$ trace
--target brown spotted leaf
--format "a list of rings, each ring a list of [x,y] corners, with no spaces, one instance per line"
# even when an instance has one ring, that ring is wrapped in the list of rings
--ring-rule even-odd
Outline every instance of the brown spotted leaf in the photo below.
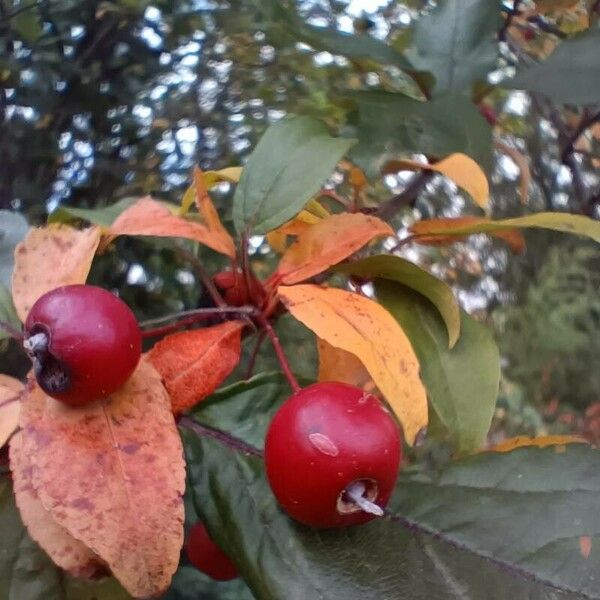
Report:
[[[222,226],[215,228],[216,211],[212,205],[208,206],[206,198],[210,201],[207,194],[203,202],[204,212],[204,218],[208,215],[209,219],[208,223],[195,220],[191,217],[185,218],[176,214],[178,208],[155,200],[149,197],[142,198],[123,212],[111,225],[103,242],[103,248],[110,241],[121,235],[167,237],[176,237],[196,241],[207,246],[220,253],[230,257],[235,257],[235,247],[232,239]]]
[[[278,292],[283,302],[294,317],[331,345],[351,353],[360,359],[402,424],[407,442],[413,444],[418,433],[428,422],[426,391],[419,377],[419,363],[408,338],[395,319],[382,306],[370,299],[341,289],[320,287],[315,285],[279,286]]]
[[[226,378],[239,362],[241,350],[241,332],[244,325],[244,321],[231,321],[210,327],[177,333],[168,336],[158,342],[146,356],[161,376],[171,399],[173,414],[179,414],[189,409],[212,393]]]
[[[15,264],[12,280],[12,291],[14,304],[20,319],[24,322],[33,303],[46,292],[64,285],[85,283],[100,239],[100,229],[96,226],[81,230],[62,225],[51,225],[46,227],[31,229],[25,239],[15,248]]]
[[[105,571],[105,567],[98,557],[86,546],[81,542],[73,537],[65,528],[58,524],[47,510],[43,506],[33,485],[32,474],[31,457],[23,450],[23,433],[19,432],[11,439],[10,448],[10,464],[14,488],[15,498],[22,520],[30,535],[51,558],[60,567],[76,577],[91,578]]]
[[[0,447],[1,449],[10,437],[18,427],[21,402],[21,394],[23,393],[24,387],[20,381],[14,378],[0,374]]]
[[[69,408],[45,395],[37,386],[24,403],[21,415],[24,451],[30,456],[33,485],[43,506],[56,522],[100,557],[130,594],[139,598],[160,595],[168,586],[178,564],[183,538],[183,501],[185,471],[181,443],[171,410],[169,398],[155,369],[143,359],[134,374],[122,388],[108,398],[78,409]]]

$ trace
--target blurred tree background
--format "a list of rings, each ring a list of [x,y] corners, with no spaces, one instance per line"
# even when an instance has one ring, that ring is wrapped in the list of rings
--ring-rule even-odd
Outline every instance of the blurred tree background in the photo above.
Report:
[[[600,2],[589,0],[457,1],[323,0],[176,0],[119,0],[100,2],[85,0],[0,0],[0,208],[22,212],[32,224],[66,217],[70,208],[96,208],[148,194],[177,202],[187,187],[194,164],[209,169],[242,164],[266,127],[290,112],[318,116],[340,134],[359,138],[353,157],[372,181],[362,200],[369,207],[386,201],[401,236],[415,219],[478,213],[476,207],[447,179],[404,171],[379,175],[385,156],[434,157],[453,151],[467,152],[487,169],[492,188],[492,216],[501,217],[555,209],[599,218],[600,96],[593,88],[582,102],[568,95],[577,93],[569,85],[555,88],[534,69],[562,43],[580,44],[573,51],[597,64]],[[594,369],[600,347],[600,253],[597,246],[547,233],[527,233],[527,251],[514,257],[502,243],[480,235],[444,248],[403,247],[396,250],[452,283],[463,306],[495,326],[503,353],[505,376],[493,435],[582,429],[595,436],[594,419],[600,399],[600,377]],[[185,245],[121,238],[94,266],[92,280],[119,291],[143,319],[195,306],[205,301]],[[457,18],[453,36],[467,35],[467,48],[457,47],[450,77],[443,49],[449,18]],[[263,238],[251,239],[259,273],[266,273],[274,256]],[[299,373],[312,376],[315,358],[309,349],[293,353]],[[228,223],[231,186],[222,182],[213,194]],[[352,189],[342,167],[328,184],[342,194]],[[519,86],[501,83],[522,69],[536,71]],[[9,350],[1,356],[13,372],[23,371],[15,352]],[[199,258],[216,269],[220,259],[204,249]],[[285,334],[285,343],[310,348]],[[566,66],[554,64],[556,82]]]

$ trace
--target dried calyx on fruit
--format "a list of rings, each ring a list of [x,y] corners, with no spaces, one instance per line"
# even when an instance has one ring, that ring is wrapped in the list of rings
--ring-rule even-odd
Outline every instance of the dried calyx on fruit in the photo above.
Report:
[[[238,577],[237,569],[231,560],[215,543],[210,537],[204,525],[199,522],[194,525],[189,532],[185,546],[188,558],[192,565],[213,579],[220,581],[227,581]]]
[[[133,372],[141,357],[141,333],[134,315],[124,302],[104,289],[88,285],[69,285],[50,291],[39,298],[31,309],[26,320],[23,344],[32,361],[35,375],[39,385],[46,393],[56,399],[73,406],[81,406],[107,396],[123,385]]]
[[[293,518],[309,526],[321,528],[342,527],[366,522],[381,515],[391,496],[398,474],[401,458],[401,439],[398,427],[389,412],[375,396],[353,386],[336,382],[315,384],[301,390],[288,399],[277,412],[268,429],[265,444],[265,460],[268,479],[272,490],[283,509]]]

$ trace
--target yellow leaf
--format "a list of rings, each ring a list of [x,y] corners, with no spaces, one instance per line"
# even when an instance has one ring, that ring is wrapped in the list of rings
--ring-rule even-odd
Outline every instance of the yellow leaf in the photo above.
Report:
[[[63,225],[50,225],[46,227],[31,229],[23,241],[18,244],[15,250],[15,265],[12,278],[12,291],[14,304],[19,317],[23,322],[36,300],[48,291],[65,285],[85,283],[100,240],[100,227],[95,227],[79,230]]]
[[[288,236],[284,233],[277,229],[266,234],[266,240],[272,250],[279,254],[283,254],[287,248],[287,242]]]
[[[282,258],[278,266],[277,271],[281,281],[286,284],[293,284],[309,278],[324,271],[333,265],[353,254],[376,237],[395,235],[389,224],[375,217],[358,213],[343,213],[336,215],[332,215],[312,226],[298,236],[297,240],[291,245]]]
[[[132,596],[140,598],[160,596],[167,588],[178,565],[183,539],[183,496],[185,481],[185,470],[182,445],[171,410],[170,400],[156,370],[142,358],[136,372],[121,389],[107,398],[74,410],[47,396],[36,385],[24,402],[20,422],[23,433],[23,450],[31,459],[34,486],[40,501],[56,522],[98,555]]]
[[[323,339],[318,338],[317,343],[319,358],[319,365],[318,380],[325,382],[341,382],[356,386],[365,389],[369,391],[373,390],[374,384],[368,372],[362,363],[354,354],[333,346]]]
[[[16,379],[8,376],[0,374],[0,448],[2,448],[18,427],[21,402],[21,394],[23,393],[24,387],[22,383]]]
[[[320,202],[318,202],[315,198],[311,198],[305,206],[304,210],[319,218],[326,218],[330,214],[328,210],[322,206]]]
[[[585,216],[566,213],[542,212],[520,217],[492,221],[488,219],[463,217],[456,219],[439,219],[419,221],[411,226],[411,232],[418,235],[445,235],[460,236],[481,233],[495,234],[517,228],[541,228],[585,236],[600,243],[600,222]]]
[[[477,163],[467,155],[460,153],[455,153],[433,164],[423,163],[411,160],[396,160],[388,162],[383,169],[384,173],[396,172],[400,170],[431,170],[439,173],[453,180],[457,185],[468,193],[479,206],[487,208],[489,200],[489,185],[486,175]]]
[[[197,168],[195,170],[194,176],[199,172],[203,186],[207,189],[211,189],[215,185],[220,182],[225,181],[232,183],[237,183],[241,175],[242,167],[230,167],[215,171],[203,171]],[[181,215],[185,215],[189,210],[195,201],[196,195],[195,185],[193,183],[186,191],[183,196],[179,213]]]
[[[368,298],[336,288],[325,288],[313,285],[279,286],[278,292],[282,300],[293,316],[331,345],[351,353],[360,359],[402,424],[407,442],[412,445],[419,431],[427,425],[428,413],[426,393],[419,376],[419,363],[408,339],[396,321],[383,307]]]
[[[574,435],[556,435],[552,436],[540,436],[536,437],[520,436],[507,439],[487,449],[487,451],[502,452],[509,452],[521,447],[536,447],[543,448],[551,446],[563,446],[572,443],[589,443],[584,438]]]
[[[11,439],[10,448],[10,465],[12,476],[16,503],[23,522],[31,536],[58,566],[70,573],[73,577],[90,578],[104,574],[106,568],[97,555],[80,541],[75,538],[63,527],[56,522],[48,511],[43,507],[33,483],[33,471],[30,457],[23,449],[23,433],[20,432]]]

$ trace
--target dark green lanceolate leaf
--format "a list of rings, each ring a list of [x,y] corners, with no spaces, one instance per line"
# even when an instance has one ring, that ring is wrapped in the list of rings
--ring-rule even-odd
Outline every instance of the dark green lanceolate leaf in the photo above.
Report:
[[[281,372],[259,374],[246,381],[241,381],[220,389],[202,403],[191,413],[193,417],[205,425],[223,430],[240,439],[258,448],[262,448],[264,436],[269,423],[276,409],[285,399],[291,395],[289,384]]]
[[[458,304],[450,287],[445,283],[411,262],[396,256],[386,255],[377,255],[362,260],[336,266],[335,270],[343,273],[356,275],[364,277],[388,279],[402,284],[424,296],[437,308],[446,325],[450,347],[454,346],[460,334],[460,313]]]
[[[563,585],[561,564],[565,556],[543,548],[532,570],[518,551],[524,543],[533,549],[541,541],[558,539],[560,528],[546,518],[546,494],[536,491],[541,486],[549,490],[555,477],[562,477],[572,465],[582,474],[582,458],[588,470],[595,457],[589,449],[581,456],[557,455],[552,448],[536,452],[522,451],[510,468],[501,468],[502,455],[481,455],[450,468],[449,475],[438,482],[401,480],[393,507],[409,516],[380,519],[360,527],[316,532],[292,521],[279,510],[265,478],[261,459],[243,455],[217,441],[184,430],[183,437],[196,504],[212,536],[229,553],[258,600],[339,600],[412,599],[417,600],[515,600],[569,600],[584,599],[584,594],[559,592]],[[582,495],[577,514],[570,511],[568,486],[574,482],[566,481],[553,495],[552,517],[565,517],[564,529],[571,525],[572,542],[577,542],[577,532],[592,524],[597,491]],[[578,565],[584,565],[588,576],[594,573],[594,564],[587,565],[580,555]],[[572,549],[574,562],[579,554],[576,543]],[[582,525],[573,526],[578,517],[585,515]],[[558,576],[545,577],[554,566]],[[508,517],[515,511],[515,525]],[[458,478],[462,485],[449,485]],[[573,459],[564,465],[564,456]],[[461,523],[467,523],[465,535]],[[439,523],[449,522],[447,529]],[[509,477],[508,484],[501,476]]]
[[[338,162],[352,144],[352,140],[331,137],[322,122],[306,117],[290,117],[272,125],[262,137],[245,166],[234,196],[233,205],[234,224],[239,234],[247,230],[260,234],[264,234],[289,220],[297,214],[311,197],[317,193]]]
[[[83,209],[74,207],[64,206],[57,208],[48,218],[48,223],[63,223],[71,221],[75,219],[80,219],[100,226],[109,227],[116,219],[119,215],[136,202],[139,198],[124,198],[119,201],[111,205],[95,209]]]
[[[216,582],[192,566],[185,565],[180,567],[174,576],[171,587],[161,598],[161,600],[255,600],[253,596],[241,578],[226,582]]]
[[[518,569],[532,577],[561,589],[571,591],[579,598],[600,598],[597,575],[600,571],[600,554],[597,550],[600,539],[600,521],[598,517],[597,500],[600,489],[600,452],[586,445],[573,444],[542,449],[533,447],[519,449],[507,454],[497,453],[480,454],[457,462],[444,471],[438,479],[428,480],[416,477],[401,484],[392,509],[459,547],[469,548],[508,568]]]
[[[28,229],[28,225],[26,219],[20,214],[12,211],[4,210],[0,210],[0,283],[10,290],[12,273],[14,264],[14,251],[16,246],[25,236]]]
[[[492,153],[492,139],[491,128],[468,98],[456,95],[439,97],[431,101],[422,102],[401,94],[384,92],[360,92],[353,96],[358,106],[358,145],[351,154],[356,161],[372,175],[378,174],[381,167],[389,160],[415,153],[421,153],[440,158],[454,152],[463,152],[475,160],[486,170],[490,169]]]
[[[448,349],[444,324],[434,306],[421,295],[400,284],[391,281],[377,280],[376,285],[377,296],[382,304],[397,320],[409,338],[419,360],[421,375],[433,408],[445,427],[451,432],[461,450],[468,451],[480,448],[485,441],[493,415],[498,391],[500,372],[499,352],[490,331],[461,310],[461,336],[453,349]]]
[[[600,62],[598,58],[598,49],[600,45],[600,24],[596,24],[594,27],[561,43],[555,51],[546,59],[539,63],[519,69],[515,77],[502,83],[504,87],[515,89],[523,89],[542,94],[557,102],[572,104],[592,104],[600,102]]]
[[[497,0],[444,0],[428,15],[420,19],[415,26],[413,34],[413,43],[407,54],[415,68],[430,72],[436,77],[433,91],[434,97],[449,93],[470,95],[472,84],[485,79],[486,75],[496,66],[499,48],[496,34],[501,24],[501,3]]]

